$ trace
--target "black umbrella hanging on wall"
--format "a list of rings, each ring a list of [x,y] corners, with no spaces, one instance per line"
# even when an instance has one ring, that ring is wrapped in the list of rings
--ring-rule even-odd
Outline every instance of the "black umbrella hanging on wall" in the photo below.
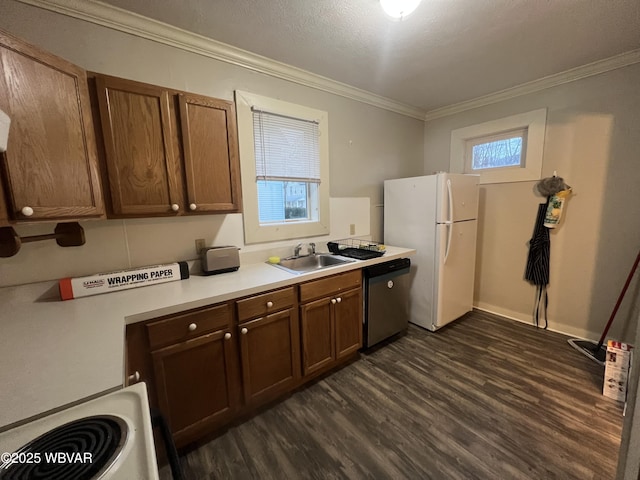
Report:
[[[555,175],[542,180],[535,186],[541,194],[547,197],[547,201],[539,205],[532,237],[529,243],[529,250],[525,273],[525,279],[536,286],[536,298],[533,316],[535,326],[539,328],[540,316],[544,315],[544,329],[548,327],[547,318],[548,295],[547,290],[550,273],[550,240],[549,229],[554,227],[559,221],[563,202],[571,189],[560,176]]]
[[[540,314],[544,312],[544,329],[547,329],[547,311],[548,301],[547,286],[549,282],[550,258],[550,241],[549,230],[544,224],[548,202],[539,205],[533,235],[529,243],[529,251],[525,273],[525,279],[536,286],[536,298],[534,312],[534,322],[536,327],[538,327]]]

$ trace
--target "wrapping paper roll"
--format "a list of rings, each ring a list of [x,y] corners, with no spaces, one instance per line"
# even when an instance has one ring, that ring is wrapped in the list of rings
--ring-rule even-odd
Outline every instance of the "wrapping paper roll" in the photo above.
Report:
[[[117,291],[180,280],[190,278],[187,262],[178,262],[176,263],[143,267],[115,272],[98,274],[90,276],[71,278],[66,278],[59,280],[59,288],[61,299],[65,300]]]

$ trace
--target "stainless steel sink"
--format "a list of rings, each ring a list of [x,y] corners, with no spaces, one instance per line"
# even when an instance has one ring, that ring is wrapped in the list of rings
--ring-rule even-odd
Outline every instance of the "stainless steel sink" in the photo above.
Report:
[[[285,258],[276,264],[271,265],[296,274],[304,273],[316,270],[353,262],[356,260],[349,259],[342,257],[335,256],[331,254],[324,254],[321,253],[309,255]]]

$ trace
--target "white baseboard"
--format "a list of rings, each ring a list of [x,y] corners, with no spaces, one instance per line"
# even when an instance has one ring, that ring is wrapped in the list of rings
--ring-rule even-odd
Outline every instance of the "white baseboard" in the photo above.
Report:
[[[481,311],[499,316],[522,323],[528,324],[533,326],[533,321],[531,316],[527,316],[523,314],[498,307],[490,305],[474,305],[474,308]],[[558,327],[553,326],[553,321],[549,320],[547,330],[564,335],[568,337],[584,339],[593,341],[597,341],[600,335],[596,333],[587,331],[583,329],[575,328],[570,326],[562,325]]]

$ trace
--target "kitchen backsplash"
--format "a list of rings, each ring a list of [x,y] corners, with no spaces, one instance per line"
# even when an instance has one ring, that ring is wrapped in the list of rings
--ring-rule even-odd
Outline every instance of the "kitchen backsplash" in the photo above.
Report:
[[[220,245],[235,245],[241,247],[241,264],[259,262],[273,254],[281,255],[292,250],[293,246],[300,241],[317,243],[319,251],[326,251],[326,242],[331,239],[353,236],[365,237],[370,235],[370,222],[371,210],[369,197],[357,198],[331,198],[331,235],[322,237],[244,246],[242,215],[236,214],[165,218],[90,221],[82,222],[87,243],[80,247],[58,247],[54,241],[46,241],[27,244],[13,257],[0,259],[0,287],[30,283],[118,270],[132,267],[196,259],[195,240],[204,238],[207,246]],[[55,224],[16,226],[19,235],[37,235],[51,232]],[[350,224],[356,225],[355,235],[350,234]]]

